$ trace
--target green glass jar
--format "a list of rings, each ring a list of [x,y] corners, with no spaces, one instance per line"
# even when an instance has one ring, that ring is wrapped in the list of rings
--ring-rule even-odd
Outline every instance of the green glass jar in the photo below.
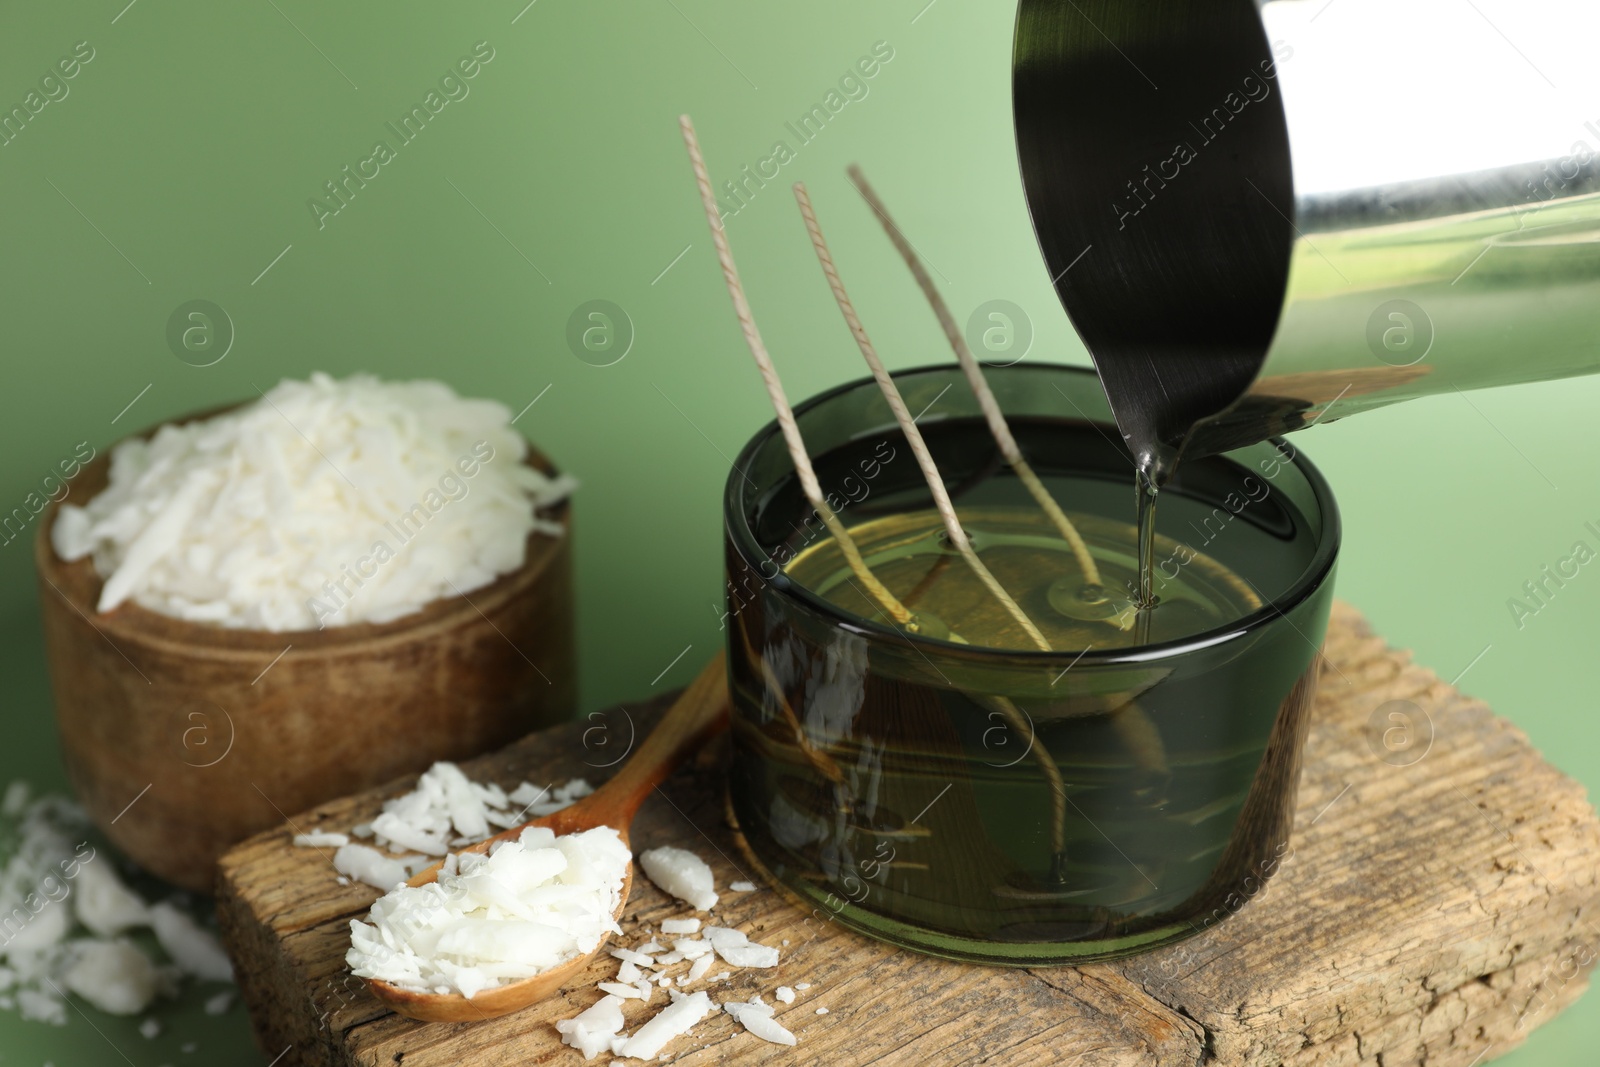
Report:
[[[1126,614],[1084,619],[1062,600],[1084,584],[1066,544],[1045,523],[996,448],[956,365],[909,370],[896,375],[980,556],[1049,640],[1050,652],[1011,639],[1006,616],[941,540],[925,483],[879,391],[869,378],[820,395],[795,410],[821,484],[874,571],[918,613],[916,627],[895,626],[867,594],[801,492],[775,423],[758,434],[738,457],[725,494],[728,656],[734,721],[730,803],[754,862],[808,903],[817,922],[837,922],[898,945],[954,959],[1016,965],[1080,963],[1138,952],[1193,934],[1270,876],[1287,850],[1302,747],[1331,600],[1340,524],[1328,486],[1312,466],[1280,440],[1185,464],[1159,501],[1156,587],[1161,596],[1146,642],[1136,644]],[[1029,461],[1091,545],[1107,601],[1118,604],[1133,576],[1133,468],[1092,371],[1063,367],[1023,366],[988,370],[990,383]]]

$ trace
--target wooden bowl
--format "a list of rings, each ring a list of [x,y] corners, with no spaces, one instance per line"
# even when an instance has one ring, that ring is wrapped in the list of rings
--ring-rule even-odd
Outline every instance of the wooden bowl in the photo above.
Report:
[[[210,893],[216,860],[227,847],[325,801],[424,770],[435,760],[459,760],[488,751],[574,714],[576,694],[569,505],[546,513],[567,530],[561,538],[531,533],[523,566],[480,589],[442,600],[397,621],[288,632],[233,629],[176,619],[127,602],[104,615],[95,611],[102,583],[89,558],[67,564],[56,555],[49,536],[58,512],[53,503],[41,521],[34,544],[45,639],[64,761],[71,783],[90,817],[114,844],[148,870],[184,888]],[[109,454],[101,454],[79,473],[66,500],[85,502],[106,486]],[[535,452],[527,461],[551,474],[550,462]]]

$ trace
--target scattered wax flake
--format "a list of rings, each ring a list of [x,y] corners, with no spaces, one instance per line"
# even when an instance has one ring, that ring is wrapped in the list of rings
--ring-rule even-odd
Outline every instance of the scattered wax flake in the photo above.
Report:
[[[792,1046],[798,1043],[795,1035],[775,1021],[772,1008],[762,1003],[758,997],[749,1002],[726,1001],[722,1006],[725,1012],[733,1016],[736,1021],[749,1032],[762,1039],[772,1043]]]
[[[712,872],[704,860],[692,852],[684,849],[667,846],[649,850],[639,855],[640,865],[652,882],[664,891],[700,910],[709,911],[717,902]]]
[[[674,942],[674,950],[682,954],[683,958],[696,959],[712,952],[713,946],[708,940],[697,938],[683,938]]]
[[[717,953],[724,961],[735,966],[755,968],[769,968],[778,965],[779,953],[777,948],[751,942],[743,932],[729,928],[709,926],[703,930],[705,939],[711,942]]]
[[[599,1001],[572,1019],[555,1022],[556,1029],[562,1034],[563,1043],[578,1050],[588,1060],[601,1053],[610,1051],[612,1040],[621,1030],[624,1022],[621,1008],[622,998],[609,993]]]
[[[135,1015],[144,1012],[168,985],[150,958],[131,942],[124,939],[112,940],[85,939],[73,942],[67,952],[68,963],[60,976],[62,986],[101,1010],[116,1015]]]
[[[0,868],[0,916],[8,917],[0,937],[0,1010],[19,1012],[23,1019],[65,1026],[69,1020],[66,991],[111,1014],[139,1015],[158,997],[174,997],[185,974],[228,981],[232,970],[214,937],[173,901],[152,905],[121,880],[111,851],[93,847],[87,840],[89,821],[77,806],[57,796],[35,797],[25,783],[13,782],[0,793],[0,840],[7,842]],[[124,934],[142,927],[152,927],[169,964]],[[160,1029],[153,1017],[139,1025],[141,1034]]]
[[[670,1040],[686,1033],[711,1012],[712,1006],[708,996],[703,992],[687,995],[679,994],[673,989],[673,1001],[637,1030],[618,1052],[620,1056],[644,1059],[655,1058]]]
[[[752,892],[757,888],[754,884],[748,881],[735,881],[729,885],[729,890],[733,892],[746,893]]]
[[[17,991],[16,998],[22,1020],[43,1022],[56,1026],[65,1026],[67,1022],[67,1008],[64,1000],[52,994],[33,988],[24,988]]]
[[[795,999],[795,990],[787,986],[778,986],[775,992],[776,998],[781,1002],[787,1004],[793,1003]]]
[[[206,980],[233,982],[232,965],[216,937],[202,927],[187,913],[170,903],[164,902],[151,907],[152,926],[162,948],[186,974]]]
[[[0,802],[0,817],[11,819],[20,818],[24,813],[31,798],[31,788],[28,782],[19,779],[9,783]]]
[[[147,926],[151,920],[149,908],[145,901],[121,880],[108,857],[96,856],[96,860],[80,865],[73,891],[73,908],[80,922],[92,932],[102,937],[112,937],[134,927]]]
[[[337,848],[333,863],[343,886],[352,879],[386,891],[430,864],[426,857],[445,856],[450,849],[483,840],[495,830],[516,827],[529,819],[561,810],[594,790],[585,779],[574,779],[554,789],[524,783],[509,795],[496,784],[471,781],[456,764],[440,760],[419,778],[413,790],[384,802],[382,813],[370,823],[359,824],[347,834],[325,831],[296,835],[292,842],[299,847]],[[388,856],[372,847],[351,844],[350,837],[372,839],[380,848],[407,853],[398,857]],[[546,799],[528,809],[515,799],[532,791]]]
[[[407,856],[396,859],[385,856],[371,847],[352,843],[342,846],[336,851],[332,862],[336,871],[349,878],[386,891],[404,882],[428,862],[425,856]]]

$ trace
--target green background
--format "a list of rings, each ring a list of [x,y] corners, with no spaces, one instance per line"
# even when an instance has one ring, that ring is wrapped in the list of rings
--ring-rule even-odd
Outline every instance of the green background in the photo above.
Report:
[[[787,141],[795,157],[728,225],[760,321],[794,398],[861,375],[863,368],[816,269],[787,185],[806,179],[862,313],[891,367],[947,359],[942,339],[898,261],[841,173],[860,160],[938,274],[959,318],[989,299],[1012,300],[1033,318],[1032,359],[1087,362],[1051,291],[1025,216],[1009,120],[1010,0],[827,0],[785,7],[699,0],[482,0],[456,5],[251,0],[226,6],[187,0],[101,0],[67,5],[6,5],[0,17],[0,101],[10,108],[77,42],[88,39],[96,56],[0,155],[0,306],[5,372],[0,398],[0,512],[20,503],[81,440],[103,449],[124,433],[318,370],[435,377],[518,410],[549,387],[517,425],[583,482],[576,513],[584,706],[595,708],[684,682],[719,642],[719,494],[729,458],[770,413],[724,296],[676,127],[679,112],[692,112],[718,182]],[[1483,653],[1461,684],[1519,724],[1561,769],[1599,783],[1600,578],[1585,572],[1519,631],[1505,601],[1600,519],[1600,452],[1577,435],[1600,400],[1600,379],[1421,400],[1299,436],[1339,492],[1347,527],[1340,588],[1392,640],[1450,679]],[[63,1030],[0,1016],[4,1063],[253,1062],[243,1009],[213,1020],[190,1004],[162,1009],[167,1035],[147,1043],[127,1021],[76,1012]],[[0,775],[61,787],[29,552],[21,539],[0,550],[0,667],[6,711]],[[306,202],[377,139],[480,40],[496,51],[469,87],[320,230]],[[226,359],[200,368],[177,359],[165,341],[168,315],[192,298],[220,304],[237,331]],[[566,342],[568,316],[592,298],[620,305],[637,334],[625,359],[604,368],[577,359]],[[1600,1022],[1586,1007],[1561,1016],[1504,1063],[1590,1065]],[[805,146],[787,128],[881,40],[894,50],[868,87]]]

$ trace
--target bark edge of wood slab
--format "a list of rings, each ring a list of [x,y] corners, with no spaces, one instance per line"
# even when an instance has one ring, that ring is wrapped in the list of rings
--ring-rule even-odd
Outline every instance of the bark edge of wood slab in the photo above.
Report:
[[[717,1013],[669,1049],[680,1067],[780,1062],[911,1067],[982,1060],[987,1067],[1022,1065],[1320,1067],[1481,1067],[1582,994],[1595,958],[1591,920],[1600,901],[1600,822],[1580,786],[1544,761],[1519,730],[1384,643],[1351,606],[1337,603],[1304,760],[1293,845],[1273,879],[1230,917],[1186,942],[1114,964],[1030,970],[968,966],[894,950],[800,911],[769,890],[723,896],[715,920],[783,949],[777,969],[740,971],[709,988],[718,1002],[813,983],[776,1017],[800,1039],[795,1051],[768,1045]],[[349,919],[362,916],[378,893],[363,886],[338,887],[325,855],[291,846],[288,825],[239,845],[222,860],[218,915],[265,1060],[283,1056],[278,1067],[502,1067],[580,1062],[552,1027],[598,1000],[593,982],[613,978],[615,960],[596,961],[555,997],[490,1023],[430,1026],[393,1014],[344,968]],[[675,775],[642,807],[631,830],[635,845],[692,847],[711,863],[719,886],[753,875],[725,818],[723,778],[707,765]],[[582,747],[583,733],[605,728],[622,741],[651,717],[637,706],[532,736],[463,767],[471,777],[507,785],[596,774],[611,754]],[[293,817],[302,830],[348,830],[415,783],[409,779]],[[1387,703],[1396,701],[1434,738],[1424,757],[1406,767],[1380,758]],[[641,877],[623,914],[625,930],[686,912]],[[660,1005],[626,1001],[627,1029]]]
[[[527,827],[546,827],[559,836],[605,826],[615,829],[625,847],[631,848],[630,827],[636,813],[649,794],[685,760],[697,752],[727,726],[728,700],[725,654],[720,650],[677,699],[619,771],[595,792],[564,809],[511,828],[455,852],[482,853],[498,842],[517,839]],[[470,999],[460,994],[417,993],[371,978],[367,984],[375,996],[402,1015],[423,1022],[479,1022],[503,1016],[553,995],[608,947],[612,934],[603,935],[595,949],[531,977],[485,990]],[[614,916],[619,922],[630,896],[635,864],[629,860]],[[442,861],[413,876],[407,883],[415,888],[437,881]]]

